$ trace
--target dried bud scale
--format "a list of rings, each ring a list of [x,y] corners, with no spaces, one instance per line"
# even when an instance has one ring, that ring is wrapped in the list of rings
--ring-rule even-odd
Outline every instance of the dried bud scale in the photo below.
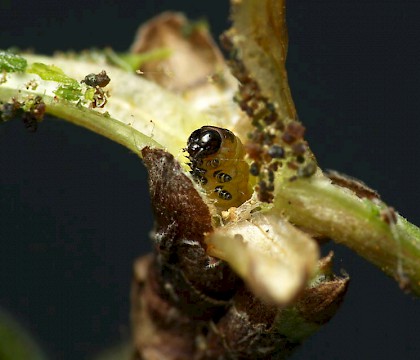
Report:
[[[332,258],[332,252],[329,256],[320,260],[319,272],[312,286],[308,287],[296,301],[294,305],[282,309],[263,303],[245,288],[241,288],[234,297],[232,306],[223,318],[210,329],[207,354],[208,358],[219,358],[252,359],[286,359],[302,341],[313,333],[333,316],[341,303],[347,290],[349,278],[338,278],[332,275],[330,270]]]
[[[159,236],[160,240],[158,249],[162,264],[169,265],[175,262],[182,272],[187,275],[187,280],[201,292],[206,295],[216,292],[223,297],[223,292],[230,292],[232,288],[232,281],[236,281],[232,273],[223,273],[224,265],[213,269],[209,268],[204,274],[190,271],[192,263],[204,269],[209,261],[209,257],[205,254],[204,234],[212,231],[211,218],[209,210],[189,178],[184,174],[180,166],[171,155],[161,150],[145,148],[143,154],[145,164],[149,171],[151,198],[154,209],[156,224],[156,232]]]
[[[194,185],[171,155],[162,150],[146,148],[141,152],[149,174],[151,198],[156,220],[154,239],[156,246],[156,253],[138,260],[135,265],[135,273],[132,290],[132,318],[136,359],[193,359],[200,360],[217,358],[222,359],[283,359],[321,324],[333,315],[346,290],[346,285],[337,290],[322,294],[331,298],[326,307],[314,306],[310,309],[311,319],[307,310],[316,298],[313,294],[332,283],[328,266],[320,266],[318,282],[302,293],[293,308],[280,309],[276,306],[264,303],[248,290],[225,262],[215,261],[207,255],[204,240],[205,234],[212,231],[210,212]],[[307,324],[302,339],[294,339],[287,330],[302,323]]]
[[[205,252],[203,239],[205,233],[211,231],[211,217],[207,206],[203,201],[191,182],[171,155],[160,150],[154,150],[146,148],[143,152],[144,162],[148,168],[152,201],[156,218],[155,241],[159,240],[155,256],[142,259],[138,262],[133,285],[132,314],[135,346],[145,359],[153,358],[154,354],[160,354],[154,358],[171,359],[192,358],[197,351],[194,339],[205,335],[209,320],[218,318],[224,313],[235,290],[241,282],[224,262],[213,267],[207,266],[211,260]]]

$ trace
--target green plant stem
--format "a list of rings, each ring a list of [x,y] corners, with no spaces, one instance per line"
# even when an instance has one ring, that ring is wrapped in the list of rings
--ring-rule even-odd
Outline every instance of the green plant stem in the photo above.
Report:
[[[312,179],[303,179],[284,184],[278,192],[276,197],[275,204],[271,211],[284,213],[291,222],[304,227],[349,247],[396,279],[402,288],[409,288],[420,296],[420,229],[410,223],[398,214],[396,223],[388,223],[383,219],[392,211],[380,200],[361,199],[349,190],[334,185],[328,180],[320,176]]]
[[[144,146],[161,147],[157,142],[128,125],[118,120],[97,112],[75,104],[61,100],[56,102],[51,96],[43,96],[43,100],[46,104],[46,113],[74,124],[85,128],[110,139],[128,148],[128,149],[141,156],[141,150]],[[0,101],[6,102],[17,94],[16,90],[11,88],[0,87]],[[19,97],[32,94],[28,92],[20,91]]]

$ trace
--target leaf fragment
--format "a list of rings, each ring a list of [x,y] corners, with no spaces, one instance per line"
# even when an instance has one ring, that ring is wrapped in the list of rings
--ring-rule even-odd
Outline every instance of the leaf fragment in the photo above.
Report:
[[[24,72],[27,66],[27,62],[26,59],[19,55],[11,53],[6,51],[0,50],[0,72],[4,71],[7,72]]]
[[[67,85],[69,85],[75,88],[80,86],[78,81],[68,76],[64,73],[62,69],[54,65],[49,65],[42,63],[34,62],[27,68],[26,72],[35,74],[41,77],[41,79],[45,80],[58,82]]]
[[[53,91],[58,97],[68,101],[75,101],[79,100],[82,95],[82,92],[79,86],[76,88],[70,85],[63,85],[58,87],[55,91]]]
[[[259,298],[283,307],[293,300],[306,285],[309,279],[314,273],[319,255],[318,246],[310,237],[296,228],[280,216],[268,215],[257,211],[247,219],[243,218],[217,229],[207,237],[208,252],[228,262],[233,269],[237,272]]]

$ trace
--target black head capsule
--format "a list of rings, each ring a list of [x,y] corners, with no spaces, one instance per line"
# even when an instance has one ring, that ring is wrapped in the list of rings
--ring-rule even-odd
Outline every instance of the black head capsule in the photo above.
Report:
[[[217,153],[219,151],[222,144],[222,138],[219,132],[211,127],[206,127],[206,126],[194,131],[190,136],[187,143],[187,151],[191,158],[200,158]]]

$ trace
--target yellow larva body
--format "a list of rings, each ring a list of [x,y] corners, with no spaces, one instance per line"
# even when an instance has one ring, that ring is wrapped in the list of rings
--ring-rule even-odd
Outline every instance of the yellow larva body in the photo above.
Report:
[[[191,173],[195,180],[200,183],[210,199],[213,200],[216,206],[220,210],[226,210],[231,207],[236,207],[240,205],[250,197],[250,192],[248,187],[249,169],[248,164],[244,161],[245,151],[240,139],[229,130],[212,126],[205,126],[191,133],[187,145],[188,158],[190,161]]]

